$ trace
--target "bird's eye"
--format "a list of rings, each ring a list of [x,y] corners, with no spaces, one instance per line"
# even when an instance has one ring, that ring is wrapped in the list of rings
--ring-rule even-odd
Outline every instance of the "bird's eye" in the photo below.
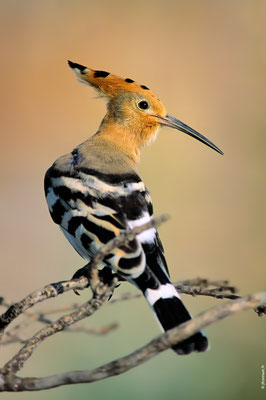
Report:
[[[149,108],[149,105],[147,101],[143,100],[138,103],[138,107],[143,110],[145,110]]]

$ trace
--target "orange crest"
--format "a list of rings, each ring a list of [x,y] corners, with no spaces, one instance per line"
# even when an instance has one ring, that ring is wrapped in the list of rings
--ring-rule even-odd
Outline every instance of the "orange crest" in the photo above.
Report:
[[[187,134],[202,142],[222,155],[223,153],[220,149],[204,136],[177,119],[166,113],[165,107],[162,103],[149,88],[144,85],[140,85],[130,78],[125,79],[105,71],[91,69],[79,64],[68,61],[69,65],[77,75],[79,81],[90,85],[103,95],[110,99],[108,106],[108,111],[101,125],[101,132],[108,131],[110,135],[114,135],[117,141],[121,141],[122,130],[128,143],[131,137],[130,147],[139,148],[148,143],[155,138],[159,127],[163,125],[171,127]],[[115,125],[119,124],[119,134],[116,134]]]
[[[69,66],[71,67],[76,74],[80,82],[83,83],[89,84],[102,94],[107,97],[112,98],[116,97],[121,91],[134,92],[142,93],[144,95],[151,98],[158,99],[154,94],[147,86],[138,84],[133,80],[129,78],[123,78],[105,71],[98,70],[94,70],[79,64],[68,61]]]

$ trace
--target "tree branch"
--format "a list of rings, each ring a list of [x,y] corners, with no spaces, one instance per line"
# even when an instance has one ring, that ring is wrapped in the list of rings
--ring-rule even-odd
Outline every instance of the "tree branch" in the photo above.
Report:
[[[99,286],[95,288],[95,292],[93,298],[84,304],[72,313],[64,316],[60,318],[56,321],[50,324],[42,329],[38,332],[29,340],[25,344],[17,354],[7,363],[6,363],[2,369],[2,373],[6,374],[11,372],[14,373],[20,370],[23,366],[25,362],[29,359],[36,347],[40,345],[44,340],[54,334],[63,330],[78,321],[87,317],[91,315],[101,307],[108,298],[112,292],[115,286],[116,282],[113,282],[112,286],[105,285],[101,287]]]
[[[184,340],[206,326],[239,311],[249,309],[256,306],[255,311],[260,315],[266,312],[266,292],[260,293],[242,298],[235,295],[236,289],[228,285],[228,281],[211,281],[199,278],[192,280],[177,282],[176,286],[179,292],[195,296],[199,295],[210,296],[219,299],[232,299],[234,300],[209,310],[201,314],[196,318],[185,323],[163,334],[135,352],[90,371],[74,371],[43,378],[20,378],[14,374],[21,369],[37,347],[46,339],[56,333],[65,330],[95,332],[95,328],[83,328],[72,324],[91,315],[101,307],[113,293],[117,283],[117,278],[113,274],[107,284],[98,272],[98,266],[112,250],[133,240],[138,234],[167,220],[168,215],[155,218],[149,222],[130,231],[126,231],[102,247],[90,263],[82,269],[86,276],[71,280],[54,283],[46,286],[42,289],[32,293],[21,301],[12,305],[0,296],[0,305],[8,308],[0,317],[0,339],[8,325],[24,312],[32,320],[40,321],[46,325],[30,339],[24,340],[19,334],[21,328],[27,326],[27,321],[18,324],[7,334],[8,338],[2,344],[18,341],[24,345],[0,370],[0,391],[10,391],[41,390],[73,383],[89,383],[122,373],[146,361],[175,344]],[[49,310],[45,312],[32,312],[28,309],[49,298],[57,296],[70,290],[83,290],[89,286],[92,291],[92,298],[77,308],[77,303],[71,306]],[[129,292],[112,298],[109,304],[138,297],[141,293]],[[45,316],[49,313],[53,313],[59,311],[71,311],[71,313],[63,316],[54,322]],[[116,327],[115,323],[103,328],[99,333],[104,333]]]
[[[32,391],[48,389],[68,384],[85,383],[90,383],[123,373],[141,364],[169,348],[173,345],[184,340],[200,330],[211,324],[236,313],[266,304],[266,291],[265,291],[228,302],[204,312],[195,318],[183,324],[176,328],[172,329],[153,340],[145,346],[126,356],[119,359],[103,365],[90,371],[73,371],[61,374],[54,375],[43,378],[21,378],[2,370],[0,372],[0,391]]]
[[[219,299],[235,299],[241,297],[231,293],[236,293],[236,288],[228,285],[228,281],[212,281],[200,278],[176,282],[174,285],[180,293],[195,296],[200,295],[213,297]],[[52,320],[47,316],[50,314],[77,310],[79,306],[76,302],[71,305],[52,308],[36,312],[25,310],[24,315],[28,318],[17,324],[9,331],[6,334],[7,338],[0,343],[1,346],[15,343],[19,343],[23,344],[27,343],[27,340],[21,336],[18,332],[33,322],[36,321],[46,324],[52,324]],[[80,325],[76,326],[71,326],[64,328],[68,332],[85,333],[99,335],[105,334],[118,327],[116,322],[100,328],[90,327],[85,327]],[[119,301],[129,300],[135,298],[144,297],[140,291],[131,291],[122,294],[113,296],[111,300],[106,304],[113,304]],[[2,299],[2,303],[6,308],[11,307],[11,303]],[[60,286],[60,282],[55,284],[56,287]],[[220,285],[221,286],[212,288],[209,286],[214,286]],[[259,313],[256,309],[255,311]]]

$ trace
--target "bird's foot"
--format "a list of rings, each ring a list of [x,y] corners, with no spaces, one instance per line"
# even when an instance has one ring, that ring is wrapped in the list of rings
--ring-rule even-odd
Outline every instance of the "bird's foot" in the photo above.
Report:
[[[111,268],[107,266],[100,270],[99,269],[98,275],[101,282],[106,285],[111,286],[112,283],[114,278],[116,278],[121,281],[121,278],[115,273],[111,270]],[[86,264],[85,266],[77,270],[72,277],[72,279],[78,279],[84,276],[89,280],[90,278],[90,264]],[[76,295],[80,295],[77,289],[73,290]],[[116,288],[120,286],[120,284],[119,284],[115,286],[117,287]],[[111,294],[108,300],[112,297],[112,294]],[[89,286],[89,282],[87,286],[88,288]]]
[[[109,286],[111,286],[113,282],[114,277],[115,278],[119,279],[118,274],[114,273],[111,269],[111,268],[106,266],[101,270],[99,272],[99,277],[101,281]],[[113,293],[109,296],[108,301],[112,298],[113,294]],[[116,288],[120,286],[120,283],[115,286],[115,288]]]
[[[90,273],[90,264],[86,264],[85,266],[77,270],[74,274],[71,279],[78,279],[82,277],[86,277],[89,281]],[[77,289],[75,289],[73,290],[76,295],[80,295]],[[87,286],[88,288],[89,286],[89,282]]]

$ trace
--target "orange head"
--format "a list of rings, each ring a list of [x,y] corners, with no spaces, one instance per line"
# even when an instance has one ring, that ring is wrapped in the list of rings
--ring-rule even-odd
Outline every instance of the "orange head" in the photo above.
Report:
[[[69,65],[77,75],[79,81],[93,87],[103,96],[108,100],[107,113],[103,120],[100,128],[100,132],[111,135],[118,141],[125,140],[132,146],[139,149],[156,138],[156,134],[160,125],[165,125],[177,129],[190,135],[222,154],[222,151],[206,138],[182,122],[166,113],[165,106],[149,88],[144,85],[141,85],[129,78],[125,79],[104,71],[94,70],[68,60]]]

